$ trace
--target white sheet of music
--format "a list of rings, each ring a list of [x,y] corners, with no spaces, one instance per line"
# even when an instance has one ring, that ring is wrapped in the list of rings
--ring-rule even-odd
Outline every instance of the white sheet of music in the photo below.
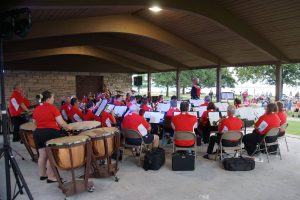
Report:
[[[195,106],[199,106],[204,103],[204,100],[202,99],[194,100],[196,99],[191,99],[190,102],[192,104]]]
[[[160,103],[158,103],[157,107],[157,111],[163,112],[167,112],[170,108],[170,104]]]
[[[227,111],[228,103],[217,102],[216,104],[215,102],[215,106],[220,110],[218,111],[223,112]]]
[[[149,111],[145,111],[144,116],[144,118],[150,119],[151,117],[151,113],[153,113]]]
[[[127,110],[127,106],[115,106],[114,108],[114,112],[115,116],[121,117],[126,111]]]
[[[265,115],[265,108],[261,107],[257,108],[254,108],[254,113],[256,118],[258,118],[262,116],[264,113]]]
[[[160,122],[164,117],[165,114],[160,112],[151,112],[150,120],[149,123],[160,123]]]
[[[221,116],[223,117],[227,117],[228,116],[227,112],[221,112]]]
[[[108,100],[107,99],[103,99],[98,108],[95,114],[96,116],[100,116],[100,115],[105,108],[108,102]]]
[[[196,110],[199,114],[199,117],[202,117],[203,112],[207,110],[207,107],[205,106],[201,106],[199,107],[195,107],[193,108],[195,112]]]
[[[110,112],[114,109],[115,105],[111,104],[108,104],[106,110],[108,112]]]
[[[239,115],[241,119],[254,120],[255,120],[256,115],[255,117],[254,109],[251,107],[240,107],[242,108],[238,108],[236,111],[236,115],[238,116]]]
[[[219,112],[209,112],[208,115],[209,120],[211,125],[213,125],[213,123],[219,121],[220,119],[220,117]]]

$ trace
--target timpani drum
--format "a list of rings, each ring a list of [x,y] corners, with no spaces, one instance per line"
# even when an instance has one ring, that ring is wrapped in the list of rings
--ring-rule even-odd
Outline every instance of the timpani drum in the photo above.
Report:
[[[68,132],[69,135],[77,135],[83,131],[84,131],[96,128],[100,126],[101,124],[100,122],[96,121],[84,121],[80,122],[76,122],[68,124],[70,129]]]
[[[20,126],[20,136],[27,150],[31,157],[32,161],[37,162],[38,160],[39,154],[38,149],[35,143],[35,141],[33,135],[34,132],[36,128],[36,125],[32,122],[28,122],[23,124]],[[35,152],[37,153],[34,153]]]
[[[93,173],[91,177],[97,178],[101,177],[114,176],[116,182],[120,179],[117,177],[118,167],[118,163],[120,144],[120,134],[118,128],[112,127],[102,127],[104,128],[99,128],[86,131],[81,133],[80,135],[89,136],[92,142],[92,161]],[[115,152],[117,159],[113,164],[111,157]]]
[[[46,149],[49,160],[59,184],[59,186],[62,190],[65,195],[68,196],[78,193],[86,191],[93,191],[94,187],[92,182],[88,182],[89,173],[90,169],[91,157],[92,150],[91,141],[88,136],[67,136],[63,137],[54,139],[48,141],[46,145]],[[62,182],[59,172],[59,170],[71,171],[72,176],[72,180],[66,183]],[[76,179],[75,174],[75,170],[84,166],[85,168],[85,173],[82,180]]]

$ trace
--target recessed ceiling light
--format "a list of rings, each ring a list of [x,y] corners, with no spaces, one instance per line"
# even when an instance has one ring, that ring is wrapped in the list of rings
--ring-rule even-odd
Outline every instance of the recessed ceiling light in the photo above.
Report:
[[[155,12],[160,12],[162,9],[158,6],[153,6],[149,8],[150,11]]]

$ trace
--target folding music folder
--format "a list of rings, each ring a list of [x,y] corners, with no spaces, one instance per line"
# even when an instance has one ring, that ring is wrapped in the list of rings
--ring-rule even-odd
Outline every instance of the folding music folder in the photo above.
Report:
[[[254,114],[257,119],[263,115],[265,114],[265,108],[261,107],[257,108],[254,109]]]
[[[207,110],[207,106],[201,106],[199,107],[194,107],[193,110],[197,112],[198,112],[200,118],[201,116],[202,118],[202,114],[205,113],[203,112]]]
[[[162,103],[158,103],[157,107],[157,111],[163,112],[167,112],[170,108],[170,104]]]
[[[240,116],[241,119],[251,120],[255,120],[255,116],[256,118],[254,111],[255,110],[251,107],[240,107],[242,108],[238,108],[236,111],[236,116]]]
[[[146,111],[144,114],[144,118],[149,119],[150,119],[149,122],[149,123],[156,124],[163,123],[164,121],[165,113],[163,112],[156,112]]]
[[[215,106],[219,109],[220,112],[224,112],[227,111],[228,105],[228,103],[218,102],[214,104],[216,105]]]
[[[100,116],[103,111],[106,107],[107,103],[108,105],[108,100],[107,99],[103,99],[100,104],[96,103],[99,105],[95,113],[96,116]]]
[[[200,99],[196,100],[197,99],[191,99],[188,101],[192,104],[193,104],[194,107],[198,107],[205,102],[203,101],[205,100]]]
[[[220,120],[220,116],[219,112],[209,112],[208,115],[209,120],[211,125],[212,125]]]
[[[126,112],[127,108],[127,106],[115,106],[114,108],[114,112],[115,116],[120,117],[122,117],[125,112]]]

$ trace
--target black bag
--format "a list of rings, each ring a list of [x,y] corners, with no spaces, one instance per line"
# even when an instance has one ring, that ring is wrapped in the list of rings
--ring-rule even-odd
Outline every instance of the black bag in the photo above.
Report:
[[[189,153],[188,151],[184,151],[180,150],[181,151],[177,151],[172,154],[172,170],[175,171],[193,171],[195,168],[195,155],[194,151],[192,151]]]
[[[161,168],[161,166],[163,166],[165,162],[165,150],[161,148],[156,148],[151,151],[146,153],[144,157],[144,160],[143,167],[146,171],[149,170],[157,170]]]
[[[239,157],[237,158],[227,158],[223,159],[222,164],[223,162],[224,169],[230,171],[249,171],[254,169],[255,167],[255,161],[253,159],[244,157]]]

